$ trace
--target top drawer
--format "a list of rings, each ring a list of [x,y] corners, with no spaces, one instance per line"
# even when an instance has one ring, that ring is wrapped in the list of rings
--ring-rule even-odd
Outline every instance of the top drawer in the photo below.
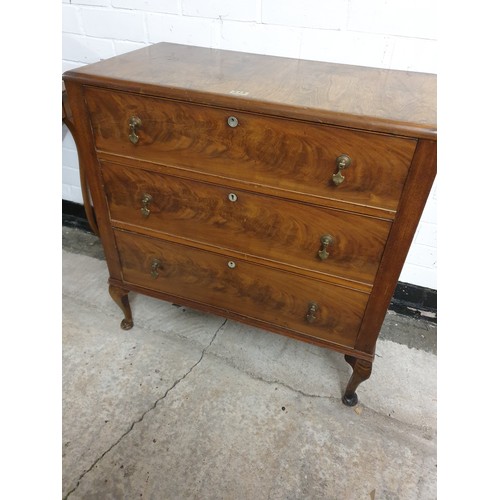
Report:
[[[98,89],[87,87],[85,93],[97,150],[223,177],[340,202],[395,211],[416,144],[414,140],[260,115],[249,113]],[[352,163],[339,171],[339,158],[346,154]]]

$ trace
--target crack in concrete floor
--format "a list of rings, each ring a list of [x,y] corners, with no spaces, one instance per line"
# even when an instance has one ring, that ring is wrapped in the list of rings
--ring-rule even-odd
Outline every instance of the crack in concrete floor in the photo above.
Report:
[[[143,421],[146,415],[153,411],[157,406],[160,401],[164,400],[173,389],[181,382],[188,377],[193,370],[200,364],[204,357],[206,352],[210,347],[221,330],[227,322],[226,318],[215,332],[210,341],[202,350],[200,357],[197,362],[192,365],[187,372],[177,379],[174,382],[161,397],[157,398],[151,407],[144,412],[138,419],[133,422],[128,430],[124,433],[93,462],[91,466],[80,475],[74,488],[67,493],[63,498],[65,500],[70,497],[70,495],[76,491],[82,479],[115,447],[134,429],[134,427]]]

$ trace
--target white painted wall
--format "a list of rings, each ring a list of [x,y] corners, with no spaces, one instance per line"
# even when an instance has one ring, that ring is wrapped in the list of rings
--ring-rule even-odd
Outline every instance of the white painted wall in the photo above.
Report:
[[[62,71],[111,57],[150,44],[162,41],[307,59],[421,72],[437,73],[437,6],[434,0],[125,0],[62,0]],[[437,239],[436,212],[437,198],[435,185],[428,201],[400,278],[402,282],[437,289],[436,267]],[[63,127],[62,155],[63,161],[62,184],[62,196],[65,200],[82,203],[75,145],[70,133]]]

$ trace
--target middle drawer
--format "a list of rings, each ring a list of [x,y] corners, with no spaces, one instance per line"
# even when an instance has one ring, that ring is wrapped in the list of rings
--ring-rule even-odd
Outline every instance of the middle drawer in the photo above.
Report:
[[[389,221],[291,201],[206,183],[103,162],[102,171],[111,219],[114,226],[144,232],[143,228],[214,246],[233,250],[248,255],[350,280],[369,284],[373,282],[391,225]]]

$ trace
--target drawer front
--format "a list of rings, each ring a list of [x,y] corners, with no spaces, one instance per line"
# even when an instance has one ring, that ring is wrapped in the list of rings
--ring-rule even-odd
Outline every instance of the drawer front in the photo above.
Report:
[[[115,230],[116,239],[122,265],[124,281],[150,289],[166,293],[173,297],[183,298],[263,321],[278,327],[353,348],[366,304],[368,295],[350,289],[339,287],[315,280],[309,280],[297,275],[243,261],[234,260],[222,255],[151,238]]]
[[[241,190],[231,190],[225,187],[173,177],[103,162],[103,174],[110,213],[115,225],[119,223],[143,227],[184,238],[234,250],[261,258],[268,259],[310,270],[370,284],[373,282],[391,224],[387,221],[304,204],[286,201]]]
[[[88,88],[86,95],[97,150],[205,173],[327,199],[395,211],[416,144],[414,140],[344,129],[330,126],[262,116],[241,112]],[[337,161],[343,155],[349,155],[351,164],[339,172]],[[132,117],[140,118],[140,123],[136,121],[130,126]],[[232,115],[238,122],[229,120]]]

